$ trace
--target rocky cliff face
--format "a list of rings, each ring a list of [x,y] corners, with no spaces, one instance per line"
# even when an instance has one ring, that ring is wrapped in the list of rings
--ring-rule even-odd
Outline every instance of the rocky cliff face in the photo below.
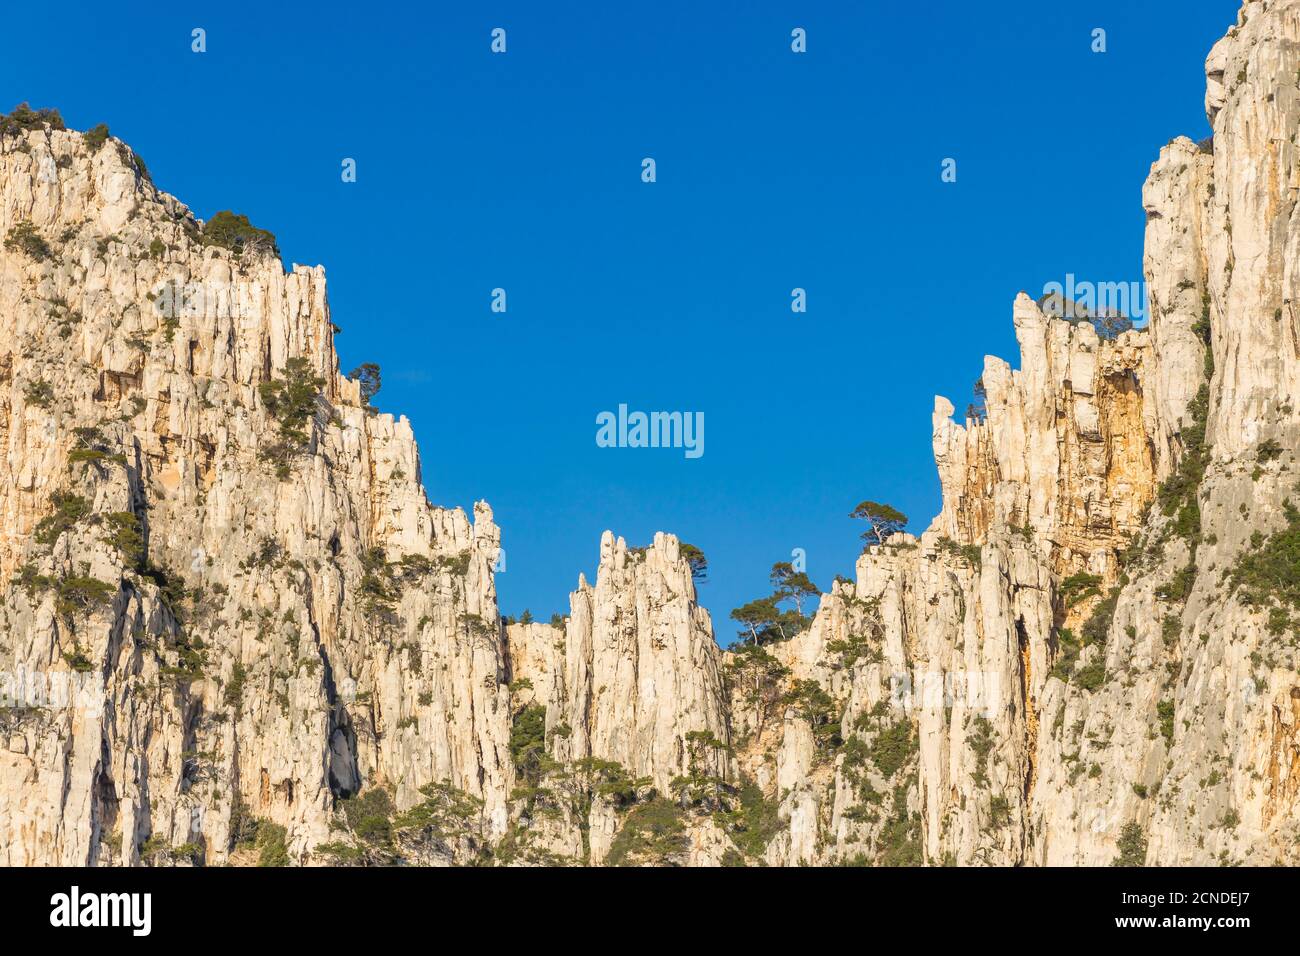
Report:
[[[505,830],[510,780],[508,700],[492,573],[499,536],[485,505],[468,517],[427,504],[409,424],[360,408],[357,385],[338,376],[322,270],[296,267],[287,275],[273,255],[203,245],[188,209],[151,186],[123,144],[44,128],[5,136],[0,147],[0,228],[8,237],[0,271],[0,440],[2,447],[0,664],[11,684],[0,749],[0,862],[136,863],[142,846],[197,847],[210,862],[225,860],[239,822],[255,817],[282,828],[291,859],[326,839],[336,799],[382,779],[400,806],[415,802],[421,785],[444,780],[484,800],[489,830]],[[98,706],[48,707],[40,685],[55,676],[104,689]],[[320,394],[299,422],[270,410],[275,387],[296,375]]]
[[[869,548],[793,640],[719,651],[677,539],[661,534],[644,550],[605,534],[595,585],[580,578],[567,615],[548,624],[501,621],[492,576],[500,535],[484,503],[470,516],[427,503],[409,424],[364,408],[357,383],[339,376],[321,268],[284,270],[264,241],[230,243],[153,185],[125,143],[33,122],[0,142],[0,660],[0,864],[242,863],[1047,864],[1296,862],[1300,752],[1297,419],[1300,331],[1296,314],[1300,0],[1250,0],[1206,62],[1212,145],[1177,139],[1162,150],[1143,191],[1150,326],[1114,337],[1046,314],[1023,293],[1013,304],[1020,368],[987,358],[985,415],[957,423],[948,400],[936,399],[932,434],[944,506],[927,531]]]
[[[926,534],[864,553],[851,594],[878,614],[879,659],[836,674],[830,648],[851,642],[851,629],[836,623],[839,595],[825,602],[812,629],[779,652],[796,675],[808,675],[844,704],[842,736],[866,741],[875,772],[853,790],[856,748],[844,747],[800,806],[784,806],[796,859],[832,861],[867,848],[868,858],[887,859],[900,847],[926,862],[1102,865],[1120,858],[1152,864],[1296,861],[1299,684],[1296,667],[1294,474],[1296,329],[1291,310],[1295,223],[1300,3],[1251,1],[1206,62],[1213,145],[1177,139],[1162,151],[1143,192],[1148,219],[1145,267],[1151,302],[1151,327],[1102,342],[1090,327],[1048,318],[1024,295],[1014,305],[1022,368],[986,360],[987,420],[955,424],[949,402],[936,401],[934,441],[945,506]],[[845,826],[846,808],[878,800],[882,782],[898,787],[898,820]],[[903,761],[880,759],[891,719],[915,728]],[[788,728],[778,758],[809,762],[810,747]],[[866,706],[882,713],[876,724],[855,718]]]
[[[578,589],[570,595],[570,614],[562,625],[510,624],[505,628],[512,683],[522,713],[537,709],[546,757],[520,807],[519,839],[596,864],[606,859],[625,810],[654,794],[678,792],[686,776],[729,780],[728,717],[724,693],[722,661],[707,612],[698,607],[691,573],[674,537],[659,533],[649,547],[637,551],[607,531],[602,539],[595,587],[580,576]],[[680,853],[659,854],[670,862],[718,863],[726,847],[707,825],[693,827],[694,844],[687,841],[684,822]],[[561,814],[571,832],[557,840],[548,832]]]

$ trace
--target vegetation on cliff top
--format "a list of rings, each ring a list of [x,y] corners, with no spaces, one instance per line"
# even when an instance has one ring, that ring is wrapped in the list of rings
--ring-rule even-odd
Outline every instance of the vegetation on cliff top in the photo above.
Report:
[[[19,103],[9,114],[0,114],[0,136],[48,128],[60,131],[66,127],[58,109],[49,108],[32,110],[27,102]]]
[[[227,209],[217,213],[202,226],[201,238],[204,245],[215,246],[228,249],[236,253],[241,253],[247,249],[266,249],[278,256],[279,251],[275,235],[270,231],[253,226],[246,215],[233,213]]]
[[[811,617],[804,614],[805,602],[820,594],[820,590],[801,567],[797,567],[791,562],[779,562],[773,565],[769,577],[773,590],[769,596],[752,601],[732,611],[730,617],[741,625],[737,636],[756,645],[788,640],[803,632],[811,624]]]
[[[850,517],[866,521],[870,527],[860,536],[867,545],[883,544],[892,536],[903,531],[909,521],[905,514],[888,504],[868,500],[860,503],[849,513]]]

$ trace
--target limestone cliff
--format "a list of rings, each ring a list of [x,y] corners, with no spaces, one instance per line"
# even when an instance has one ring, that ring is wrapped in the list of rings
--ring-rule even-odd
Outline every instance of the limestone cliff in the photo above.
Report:
[[[944,494],[944,509],[920,539],[896,539],[861,556],[854,584],[825,599],[812,628],[776,653],[795,677],[816,680],[842,709],[840,750],[820,757],[826,768],[798,773],[806,794],[785,797],[789,834],[780,862],[864,859],[966,864],[1295,863],[1297,851],[1300,689],[1296,657],[1295,477],[1297,328],[1293,316],[1300,60],[1300,2],[1246,2],[1235,27],[1207,58],[1207,109],[1215,135],[1202,147],[1180,138],[1162,150],[1144,190],[1151,326],[1104,342],[1090,326],[1048,318],[1023,294],[1013,309],[1022,367],[986,360],[987,419],[956,424],[948,401],[936,401],[934,443]],[[803,725],[788,719],[775,747],[777,766],[814,766],[820,759]],[[866,601],[873,622],[865,632],[845,622],[843,605]],[[865,635],[870,651],[842,669],[835,658]],[[880,791],[891,784],[898,795],[893,807]]]
[[[284,269],[265,249],[237,252],[204,243],[186,207],[154,188],[124,143],[44,127],[0,139],[0,231],[10,238],[0,259],[0,508],[5,533],[0,534],[0,664],[10,685],[0,741],[0,863],[136,863],[142,846],[191,847],[212,863],[226,859],[237,825],[254,817],[283,829],[291,860],[327,839],[336,798],[383,782],[403,807],[429,782],[446,781],[485,801],[489,830],[504,831],[510,782],[508,695],[492,573],[499,536],[485,505],[469,518],[426,503],[410,425],[360,407],[357,384],[338,375],[322,269]],[[40,685],[56,673],[104,688],[97,706],[46,707]],[[301,422],[269,407],[292,374],[319,387]]]
[[[269,237],[246,231],[235,240],[156,188],[126,143],[29,117],[0,140],[0,763],[0,864],[60,863],[935,864],[1296,863],[1300,832],[1300,587],[1297,496],[1300,216],[1300,0],[1250,0],[1205,63],[1212,142],[1177,139],[1161,150],[1143,191],[1150,326],[1117,334],[1051,316],[1023,293],[1012,306],[1020,365],[985,359],[983,412],[958,423],[948,400],[936,398],[932,434],[944,505],[927,530],[869,547],[790,640],[719,650],[678,540],[662,533],[640,550],[606,532],[594,585],[580,577],[567,615],[545,624],[500,619],[492,571],[501,536],[485,503],[471,517],[427,502],[410,425],[365,407],[358,384],[339,375],[322,269],[282,266]]]
[[[520,840],[536,838],[550,850],[557,849],[555,836],[546,833],[558,815],[567,820],[570,833],[559,838],[559,847],[591,863],[605,860],[621,822],[618,807],[635,809],[638,800],[679,791],[685,777],[729,779],[728,722],[719,649],[706,611],[698,607],[691,573],[674,537],[659,533],[649,547],[635,551],[607,531],[602,539],[595,587],[580,576],[578,589],[570,595],[570,615],[560,624],[510,624],[505,628],[512,683],[521,707],[543,710],[547,759],[521,806]],[[720,862],[724,841],[709,832],[703,842],[697,826],[694,846],[687,842],[684,823],[679,862]]]

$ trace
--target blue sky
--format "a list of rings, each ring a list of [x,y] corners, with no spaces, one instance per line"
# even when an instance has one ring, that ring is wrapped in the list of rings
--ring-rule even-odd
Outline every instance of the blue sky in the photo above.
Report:
[[[933,395],[945,394],[963,409],[986,353],[1016,360],[1011,300],[1070,273],[1099,282],[1141,279],[1141,184],[1160,147],[1177,134],[1205,137],[1203,57],[1236,18],[1237,0],[882,4],[660,1],[654,4],[560,3],[385,4],[133,3],[130,10],[83,2],[10,6],[0,44],[0,98],[59,108],[74,129],[105,122],[145,158],[157,183],[205,217],[228,207],[277,234],[285,260],[326,266],[343,369],[378,361],[385,384],[375,404],[413,420],[430,500],[448,506],[488,499],[502,528],[508,568],[498,581],[503,613],[564,611],[580,570],[591,576],[606,527],[640,545],[663,529],[701,546],[712,567],[701,595],[723,644],[734,636],[729,610],[766,592],[769,566],[800,546],[819,586],[851,571],[860,543],[848,511],[864,497],[893,502],[922,530],[940,504],[929,439]],[[704,411],[705,455],[692,461],[679,450],[597,448],[595,416],[624,402],[632,409]],[[507,53],[490,53],[492,28],[507,29]],[[807,30],[808,53],[790,52],[792,28]],[[489,311],[494,287],[507,289],[507,314]],[[792,288],[807,289],[807,313],[790,312]],[[658,182],[641,183],[642,158],[656,159]],[[1107,53],[1090,52],[1093,28],[1107,30]],[[357,160],[357,183],[341,182],[342,158]],[[190,52],[194,27],[207,30],[207,53]],[[957,183],[941,183],[941,162],[957,159]]]

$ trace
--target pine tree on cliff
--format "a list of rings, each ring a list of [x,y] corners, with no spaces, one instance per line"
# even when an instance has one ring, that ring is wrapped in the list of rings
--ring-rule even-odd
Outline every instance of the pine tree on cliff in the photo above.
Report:
[[[708,561],[702,550],[695,545],[680,541],[679,546],[680,555],[687,563],[693,579],[699,583],[707,582]]]
[[[803,603],[806,599],[819,596],[820,590],[804,571],[796,571],[791,562],[779,562],[774,564],[770,575],[770,579],[774,589],[774,599],[778,602],[785,600],[794,600],[799,617],[803,617]]]
[[[904,530],[908,521],[907,516],[890,505],[871,501],[862,501],[848,516],[868,521],[870,528],[861,535],[867,545],[882,544],[891,536]]]

